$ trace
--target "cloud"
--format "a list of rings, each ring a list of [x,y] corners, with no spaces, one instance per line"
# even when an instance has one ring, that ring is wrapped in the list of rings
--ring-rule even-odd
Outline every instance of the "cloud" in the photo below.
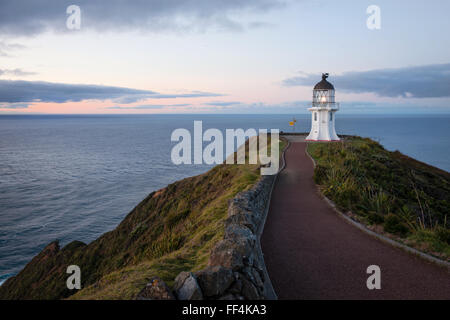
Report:
[[[128,107],[120,106],[116,106],[106,107],[105,109],[123,110],[127,110],[144,109],[161,109],[165,107],[164,105],[142,105],[140,106],[132,106]]]
[[[209,103],[204,103],[205,106],[209,107],[209,111],[214,112],[221,111],[219,112],[234,114],[232,113],[243,114],[267,114],[290,113],[294,114],[299,113],[303,113],[307,112],[307,108],[311,101],[287,101],[285,102],[276,103],[254,102],[250,103],[238,102],[234,102],[226,103],[228,102],[218,103],[213,102]]]
[[[134,96],[138,99],[141,99],[143,95],[149,96],[156,93],[148,90],[140,90],[128,88],[97,85],[75,84],[53,83],[40,81],[8,80],[0,80],[0,102],[12,103],[23,102],[51,102],[55,103],[74,102],[78,102],[84,100],[99,100],[118,99],[125,96],[130,97]]]
[[[181,107],[190,106],[190,104],[175,104],[171,105],[146,105],[130,106],[126,107],[122,106],[116,106],[106,107],[105,109],[125,110],[134,110],[157,109],[161,109],[173,107]]]
[[[99,0],[46,0],[33,1],[23,0],[1,0],[0,5],[0,33],[6,35],[31,35],[49,31],[67,31],[66,26],[67,15],[66,10],[69,5],[76,4],[81,8],[81,29],[93,29],[99,31],[111,30],[115,31],[128,30],[135,30],[159,32],[169,30],[182,31],[198,31],[202,32],[210,28],[224,30],[239,31],[244,29],[244,24],[237,18],[243,14],[264,13],[284,6],[286,1],[282,0],[164,0],[111,0],[107,1]],[[257,24],[262,22],[252,22]]]
[[[125,95],[121,97],[113,100],[115,103],[122,104],[129,104],[148,99],[165,99],[188,98],[195,98],[210,97],[214,97],[223,96],[223,94],[207,92],[198,91],[194,91],[189,93],[176,93],[172,94],[154,93],[150,95],[146,94],[139,94]]]
[[[248,29],[254,29],[267,28],[275,26],[273,25],[275,24],[265,22],[257,21],[253,21],[255,22],[251,22],[247,25],[248,27]]]
[[[0,41],[0,57],[9,57],[13,56],[10,53],[10,52],[26,48],[25,46],[17,43],[9,43],[4,41]],[[1,3],[0,6],[1,8]],[[1,16],[1,12],[0,14]],[[0,23],[1,25],[1,21]]]
[[[29,104],[30,103],[0,103],[0,109],[23,109],[28,108]]]
[[[0,75],[7,75],[22,76],[26,76],[38,74],[34,72],[23,71],[22,69],[18,68],[15,69],[0,69]]]
[[[0,80],[0,103],[21,103],[44,102],[60,103],[71,102],[77,102],[85,100],[111,100],[116,103],[127,104],[147,99],[178,98],[187,98],[207,97],[222,96],[222,94],[198,91],[194,91],[190,93],[163,94],[148,90],[141,90],[122,87],[82,84],[74,84],[54,83],[39,81],[9,80]]]
[[[148,98],[154,99],[158,99],[177,98],[192,98],[209,97],[213,97],[224,96],[223,94],[206,92],[198,91],[194,91],[190,93],[170,94],[155,94]]]
[[[216,106],[223,107],[237,105],[242,104],[239,102],[222,102],[218,101],[216,102],[212,102],[204,103],[205,105],[212,106]]]
[[[146,94],[131,94],[129,95],[124,95],[118,98],[112,100],[116,103],[121,104],[128,104],[133,103],[147,99],[152,95]]]
[[[382,97],[424,98],[437,98],[450,97],[450,64],[433,64],[435,65],[418,66],[399,68],[354,72],[346,72],[340,75],[335,75],[331,74],[329,80],[335,85],[336,90],[340,90],[353,93],[374,93]],[[286,79],[281,83],[286,86],[312,86],[320,80],[320,74],[303,74],[303,75]]]

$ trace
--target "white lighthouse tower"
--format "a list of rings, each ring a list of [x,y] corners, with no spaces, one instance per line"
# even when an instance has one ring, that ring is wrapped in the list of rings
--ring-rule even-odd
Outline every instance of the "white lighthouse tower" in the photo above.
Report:
[[[339,104],[335,102],[335,90],[333,85],[326,80],[328,77],[328,73],[322,74],[322,80],[315,85],[313,92],[313,100],[312,107],[307,110],[312,111],[312,122],[310,134],[306,138],[307,141],[338,141],[340,140],[335,131],[335,112],[339,110]]]

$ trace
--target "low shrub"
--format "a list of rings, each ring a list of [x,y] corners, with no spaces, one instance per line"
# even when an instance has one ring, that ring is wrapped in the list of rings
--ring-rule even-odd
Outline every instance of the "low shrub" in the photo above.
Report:
[[[383,215],[382,215],[378,213],[369,213],[367,219],[368,217],[368,222],[371,224],[383,224],[385,220]]]
[[[436,234],[439,240],[449,245],[450,245],[450,230],[442,227],[438,227],[436,230]]]
[[[387,232],[398,235],[402,237],[404,237],[408,235],[409,231],[408,227],[401,221],[399,217],[393,214],[389,214],[385,217],[384,222],[384,230]]]
[[[327,169],[326,167],[321,165],[317,165],[315,169],[313,178],[315,183],[320,185],[326,180],[327,174]]]

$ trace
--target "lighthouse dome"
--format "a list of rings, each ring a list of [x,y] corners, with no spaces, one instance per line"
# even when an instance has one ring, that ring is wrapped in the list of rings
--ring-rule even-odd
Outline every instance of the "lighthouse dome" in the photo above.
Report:
[[[322,80],[315,85],[314,90],[334,90],[334,86],[329,82],[325,79],[327,79],[329,75],[328,73],[324,73],[323,75],[322,73]]]

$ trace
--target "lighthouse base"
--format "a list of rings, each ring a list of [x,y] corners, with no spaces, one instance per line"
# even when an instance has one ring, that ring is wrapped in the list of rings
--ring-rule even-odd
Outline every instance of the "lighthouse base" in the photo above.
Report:
[[[335,131],[335,116],[336,109],[324,108],[311,108],[309,109],[312,113],[311,130],[309,134],[305,139],[307,141],[340,141],[340,139],[337,135]]]
[[[340,139],[330,140],[317,140],[309,139],[305,139],[305,141],[310,142],[336,142],[340,141]]]
[[[323,134],[319,134],[312,132],[314,133],[310,133],[305,139],[305,141],[318,141],[322,142],[333,141],[340,141],[340,139],[335,133],[327,136],[328,135]]]

